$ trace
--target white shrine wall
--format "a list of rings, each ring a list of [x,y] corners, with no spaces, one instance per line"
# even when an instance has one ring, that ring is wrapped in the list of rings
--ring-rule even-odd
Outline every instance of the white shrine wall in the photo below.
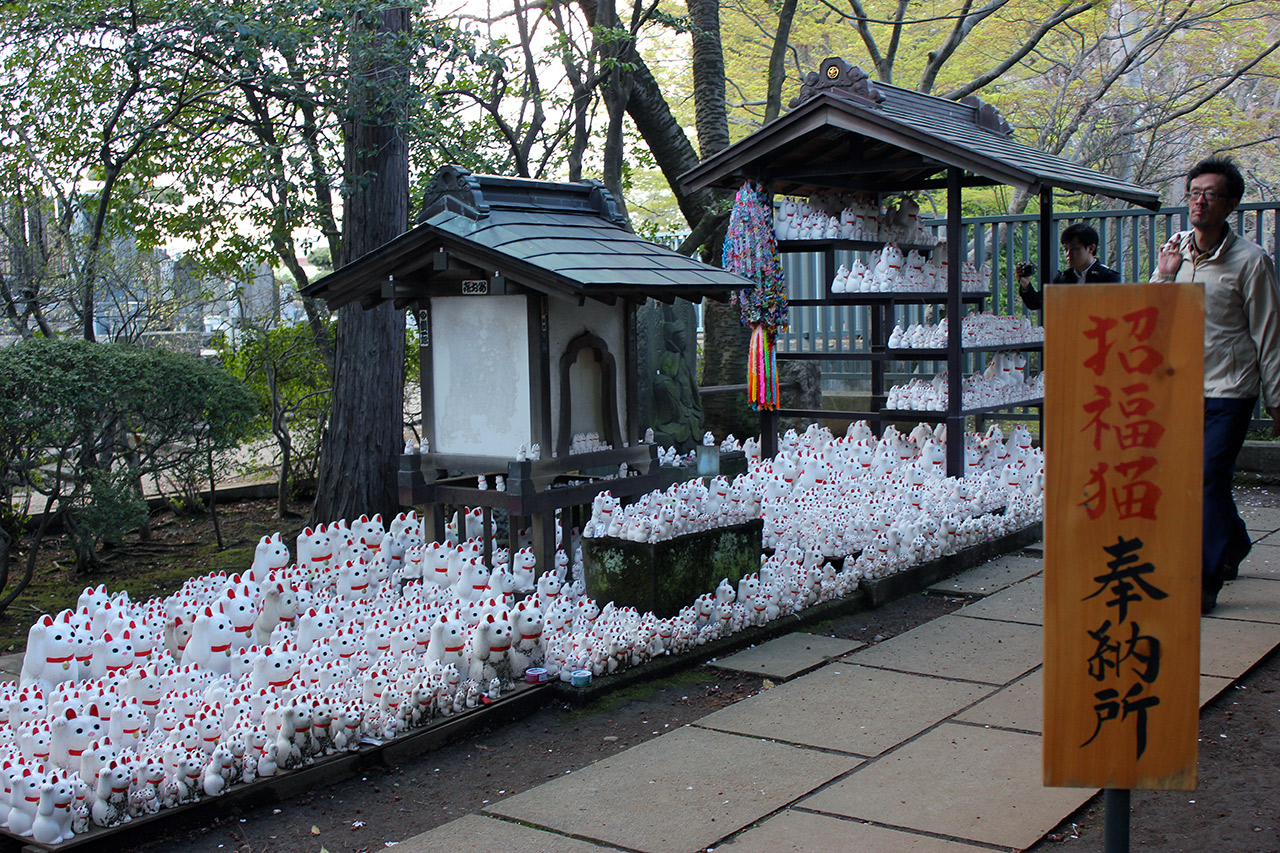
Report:
[[[432,366],[436,452],[515,457],[519,446],[532,444],[528,323],[525,295],[483,296],[435,297],[431,299]]]

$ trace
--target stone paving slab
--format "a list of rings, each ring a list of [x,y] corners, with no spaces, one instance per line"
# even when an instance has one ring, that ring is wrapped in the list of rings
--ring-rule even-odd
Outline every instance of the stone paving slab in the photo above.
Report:
[[[501,851],[505,853],[596,853],[614,849],[485,815],[471,814],[400,842],[392,848],[399,853],[428,853],[476,851]]]
[[[1280,534],[1273,534],[1255,543],[1250,553],[1242,563],[1239,571],[1241,577],[1254,577],[1273,580],[1280,580]]]
[[[854,653],[843,659],[852,663],[926,675],[968,680],[1003,686],[1041,664],[1041,630],[1038,626],[974,619],[951,614],[940,617],[881,643]]]
[[[1273,581],[1243,575],[1236,580],[1225,585],[1218,595],[1218,604],[1212,615],[1216,618],[1267,622],[1280,624],[1280,590]]]
[[[486,811],[583,838],[602,841],[649,853],[697,852],[858,766],[860,759],[688,726],[679,729],[487,807]]]
[[[958,721],[1038,733],[1042,732],[1043,698],[1043,679],[1042,670],[1038,670],[1000,690],[981,702],[957,715]]]
[[[981,702],[955,716],[957,721],[1001,728],[1007,728],[1039,733],[1043,732],[1043,670],[1039,670],[1000,690]],[[1230,678],[1202,675],[1199,679],[1199,705],[1203,707],[1233,682]]]
[[[1199,681],[1199,700],[1202,708],[1221,693],[1233,683],[1232,679],[1224,677],[1201,675]]]
[[[1042,575],[1029,578],[992,594],[981,600],[965,606],[958,611],[958,615],[970,617],[1022,623],[1034,625],[1043,625],[1044,601],[1044,584]]]
[[[971,853],[989,849],[894,829],[793,809],[788,809],[716,848],[721,853],[832,853],[836,851],[865,851],[876,853]]]
[[[827,661],[849,653],[861,646],[861,642],[800,632],[793,632],[716,661],[712,665],[719,669],[734,671],[784,681],[789,680],[822,664]]]
[[[868,756],[878,755],[941,721],[990,692],[990,687],[905,673],[843,664],[831,664],[787,684],[768,690],[703,717],[697,726]]]
[[[22,663],[25,655],[21,653],[0,656],[0,682],[16,682],[20,679]]]
[[[1252,531],[1263,531],[1270,532],[1280,530],[1280,508],[1275,507],[1253,506],[1238,503],[1238,510],[1247,527]]]
[[[930,587],[931,591],[952,594],[986,595],[1041,572],[1043,567],[1042,559],[1023,556],[1005,556],[994,559],[941,582]]]
[[[1280,642],[1280,628],[1273,624],[1221,618],[1216,610],[1213,615],[1201,619],[1201,641],[1200,674],[1235,679],[1242,675]]]
[[[1096,793],[1096,789],[1047,788],[1042,785],[1041,738],[1036,735],[947,723],[796,804],[804,808],[1017,849],[1027,848]]]

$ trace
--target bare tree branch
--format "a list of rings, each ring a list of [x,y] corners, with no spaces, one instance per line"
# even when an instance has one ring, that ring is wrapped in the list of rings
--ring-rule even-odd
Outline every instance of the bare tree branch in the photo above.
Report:
[[[1096,0],[1091,0],[1073,7],[1063,6],[1047,19],[1032,33],[1021,47],[989,71],[946,93],[940,97],[958,100],[979,90],[998,79],[1020,63],[1029,54],[1035,50],[1043,39],[1056,28],[1076,16],[1092,9],[1097,5]],[[931,86],[941,65],[940,62],[929,81]]]

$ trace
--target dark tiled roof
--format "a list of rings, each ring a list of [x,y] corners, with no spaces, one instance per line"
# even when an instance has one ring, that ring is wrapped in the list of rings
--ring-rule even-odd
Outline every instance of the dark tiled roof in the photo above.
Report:
[[[753,285],[750,281],[636,236],[628,230],[608,191],[598,182],[559,183],[473,174],[457,167],[445,167],[435,176],[427,192],[418,224],[406,233],[307,287],[305,294],[323,299],[333,308],[357,300],[370,304],[387,298],[386,282],[403,277],[394,290],[398,299],[430,273],[432,256],[441,248],[457,261],[472,265],[485,276],[499,274],[517,284],[541,291],[611,301],[616,298],[699,299],[705,296],[724,298],[732,291]]]
[[[1020,187],[1034,193],[1045,187],[1107,196],[1153,208],[1159,207],[1159,193],[1015,141],[1011,129],[993,108],[972,97],[959,102],[871,81],[861,71],[838,59],[827,59],[818,73],[810,75],[791,111],[681,176],[682,182],[693,188],[712,186],[734,188],[747,178],[768,180],[775,192],[802,196],[821,189],[837,188],[886,192],[936,187],[948,167],[959,167],[969,175],[968,183],[997,183]]]

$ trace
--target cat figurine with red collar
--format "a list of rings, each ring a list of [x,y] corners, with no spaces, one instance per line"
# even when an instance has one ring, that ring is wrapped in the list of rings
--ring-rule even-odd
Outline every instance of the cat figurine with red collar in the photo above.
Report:
[[[59,844],[73,838],[72,821],[72,806],[75,795],[74,785],[69,775],[56,771],[51,771],[40,786],[36,814],[32,822],[31,833],[32,839],[41,844],[50,845]]]
[[[70,611],[64,611],[56,617],[45,614],[33,624],[28,632],[28,639],[19,681],[22,686],[37,685],[47,694],[55,685],[68,681],[76,681],[79,676],[79,665],[75,656],[77,646],[76,627],[72,622]]]
[[[129,791],[132,780],[132,771],[129,765],[120,761],[113,760],[103,767],[98,778],[93,801],[90,808],[91,818],[95,825],[106,828],[115,826],[132,819],[129,810]]]
[[[50,722],[50,761],[55,765],[67,771],[79,771],[81,756],[93,740],[101,736],[103,728],[96,704],[78,713],[74,707],[65,708],[61,713],[53,717]]]
[[[235,633],[232,621],[220,608],[206,606],[196,615],[191,634],[181,656],[181,665],[193,665],[201,669],[219,674],[228,674],[230,670],[231,656]]]

